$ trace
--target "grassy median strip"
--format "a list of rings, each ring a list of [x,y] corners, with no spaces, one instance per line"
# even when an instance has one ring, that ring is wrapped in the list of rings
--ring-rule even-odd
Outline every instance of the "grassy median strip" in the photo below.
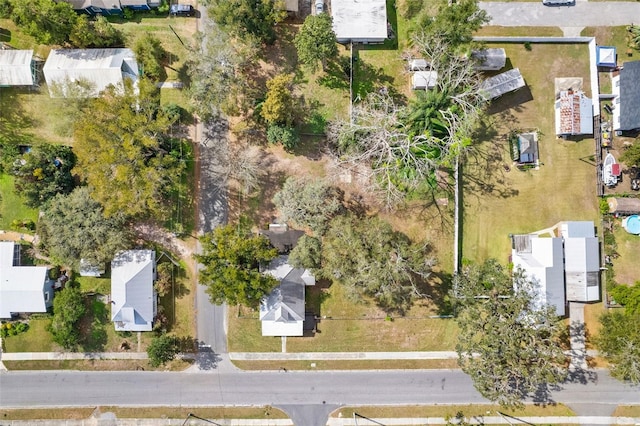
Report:
[[[333,417],[352,417],[354,412],[362,416],[374,418],[411,418],[434,417],[455,417],[458,412],[463,413],[466,417],[499,416],[498,412],[514,417],[531,416],[575,416],[576,414],[569,408],[562,404],[548,405],[544,406],[527,404],[522,410],[508,410],[494,404],[479,405],[477,404],[469,404],[465,405],[437,405],[415,406],[376,406],[344,407],[335,411],[330,415]]]
[[[97,413],[105,413],[110,412],[115,414],[117,418],[162,418],[185,419],[190,413],[199,417],[213,419],[287,419],[287,415],[279,409],[268,406],[254,407],[173,407],[120,407],[106,406],[97,408]],[[0,420],[75,420],[88,419],[96,410],[96,406],[86,408],[72,408],[58,409],[54,408],[40,409],[0,409]]]
[[[3,361],[3,363],[8,370],[69,370],[92,371],[133,371],[152,370],[163,371],[167,370],[172,371],[179,371],[183,370],[191,365],[189,362],[177,359],[163,367],[155,368],[150,367],[147,360],[40,360],[18,361]]]
[[[619,405],[613,413],[612,416],[617,417],[640,417],[640,405]]]
[[[442,360],[438,359],[432,360],[331,360],[313,361],[309,360],[301,361],[233,361],[234,365],[243,370],[277,370],[281,369],[294,370],[372,370],[395,369],[443,369],[458,368],[457,360],[453,359]]]

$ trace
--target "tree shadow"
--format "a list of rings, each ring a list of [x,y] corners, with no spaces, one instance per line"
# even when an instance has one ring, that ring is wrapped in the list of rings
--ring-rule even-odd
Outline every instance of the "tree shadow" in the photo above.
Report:
[[[21,102],[19,95],[22,91],[15,88],[4,88],[0,87],[0,105],[3,105],[0,109],[0,143],[5,143],[15,145],[30,145],[33,141],[33,135],[24,129],[33,128],[37,124],[35,118],[26,111]]]
[[[381,91],[389,94],[398,104],[402,104],[406,103],[406,97],[395,89],[394,84],[394,78],[386,74],[382,68],[376,68],[362,59],[359,54],[360,47],[354,49],[354,53],[353,64],[354,68],[353,73],[353,95],[354,99],[364,99],[370,93],[377,91]]]
[[[218,364],[222,361],[222,357],[218,354],[216,354],[210,346],[206,345],[199,341],[195,340],[196,344],[197,352],[195,355],[195,364],[199,370],[209,371],[217,368]]]
[[[80,340],[79,344],[83,351],[88,352],[103,352],[108,340],[108,335],[106,329],[107,325],[110,324],[109,317],[109,310],[107,306],[93,295],[85,297],[84,303],[87,311],[80,321],[79,325],[80,335]]]
[[[324,70],[324,74],[317,78],[317,83],[321,86],[336,90],[349,90],[350,86],[349,82],[351,73],[351,59],[347,56],[338,56],[337,58],[328,62]]]

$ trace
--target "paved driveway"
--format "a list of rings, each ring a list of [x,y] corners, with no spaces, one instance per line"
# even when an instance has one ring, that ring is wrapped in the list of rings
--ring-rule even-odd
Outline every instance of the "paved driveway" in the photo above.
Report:
[[[634,22],[640,23],[640,3],[634,2],[578,2],[572,6],[545,6],[541,2],[480,2],[480,7],[488,12],[492,19],[489,25],[504,26],[546,26],[569,27],[604,26],[617,26],[628,25]]]

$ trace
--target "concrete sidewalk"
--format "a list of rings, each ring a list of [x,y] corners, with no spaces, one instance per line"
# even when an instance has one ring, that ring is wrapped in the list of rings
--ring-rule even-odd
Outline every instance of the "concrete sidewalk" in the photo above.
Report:
[[[450,359],[457,359],[458,355],[453,351],[440,351],[438,352],[319,352],[285,353],[278,352],[268,353],[241,353],[233,352],[228,354],[231,360],[244,361],[282,361],[305,360],[427,360]]]
[[[146,360],[148,357],[146,352],[109,352],[97,353],[51,352],[19,352],[11,353],[3,352],[1,355],[1,361],[22,361],[45,360]]]

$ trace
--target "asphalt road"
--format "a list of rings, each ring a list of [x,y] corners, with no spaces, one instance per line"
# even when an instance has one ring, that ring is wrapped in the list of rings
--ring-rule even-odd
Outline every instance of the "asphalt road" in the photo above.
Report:
[[[492,19],[489,25],[506,26],[546,26],[569,27],[604,26],[617,26],[628,25],[634,22],[640,24],[640,3],[634,2],[586,2],[578,0],[574,6],[544,6],[541,1],[537,2],[479,2],[480,7],[488,12]]]
[[[223,160],[227,146],[226,134],[227,130],[226,122],[221,121],[210,123],[204,123],[198,122],[198,174],[198,235],[209,232],[218,226],[227,222],[228,206],[226,183],[217,172]],[[221,359],[219,355],[227,353],[226,325],[226,305],[216,306],[210,302],[204,286],[197,285],[196,294],[196,306],[197,336],[200,354],[197,360],[197,367],[202,370],[208,370],[215,367]],[[208,20],[206,9],[203,5],[198,5],[198,29],[203,31]],[[198,240],[196,252],[201,254],[201,246]]]
[[[458,370],[423,370],[413,371],[392,371],[252,372],[217,372],[213,374],[150,372],[81,372],[74,371],[0,372],[0,407],[90,406],[100,405],[159,406],[196,405],[317,405],[454,404],[486,402],[473,387],[470,378]],[[563,390],[552,392],[551,396],[556,402],[588,404],[610,404],[612,408],[619,404],[640,404],[640,389],[623,384],[609,377],[605,370],[599,370],[596,377],[591,377],[587,384],[578,382],[565,385]]]

